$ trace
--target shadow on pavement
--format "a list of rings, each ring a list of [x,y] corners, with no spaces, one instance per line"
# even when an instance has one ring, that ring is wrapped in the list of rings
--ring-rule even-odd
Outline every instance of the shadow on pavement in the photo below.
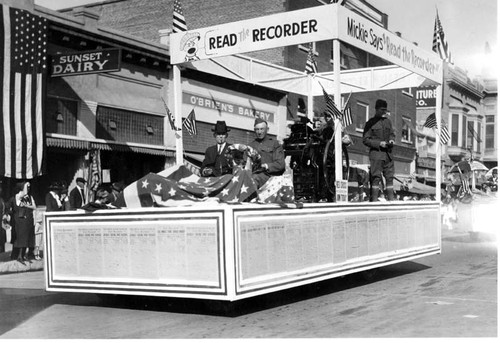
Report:
[[[235,317],[293,303],[346,290],[382,280],[398,277],[403,275],[427,269],[430,267],[409,261],[377,269],[375,274],[371,271],[358,273],[288,289],[233,302],[225,301],[177,298],[169,298],[138,296],[116,295],[99,295],[103,306],[127,309],[162,311],[220,316]]]

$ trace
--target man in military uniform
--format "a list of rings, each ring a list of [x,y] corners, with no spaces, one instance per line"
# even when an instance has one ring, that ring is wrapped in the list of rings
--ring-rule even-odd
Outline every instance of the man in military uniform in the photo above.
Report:
[[[201,168],[201,175],[205,177],[215,176],[216,177],[223,175],[232,173],[232,166],[225,155],[229,146],[226,141],[230,130],[227,127],[225,121],[216,121],[215,127],[212,131],[217,144],[209,147],[206,150],[204,159]]]
[[[262,187],[271,176],[283,175],[285,168],[285,164],[284,153],[282,145],[273,138],[267,135],[268,131],[268,125],[266,121],[260,118],[256,118],[254,125],[255,139],[248,145],[256,150],[261,156],[261,168],[253,171],[252,177],[256,183],[258,188]]]
[[[381,99],[377,99],[375,107],[376,114],[365,124],[363,135],[363,143],[370,148],[369,153],[371,181],[371,197],[370,201],[377,201],[379,196],[381,177],[384,176],[386,182],[387,200],[394,200],[393,180],[394,174],[394,163],[392,151],[395,138],[395,134],[390,120],[387,114],[387,102]]]

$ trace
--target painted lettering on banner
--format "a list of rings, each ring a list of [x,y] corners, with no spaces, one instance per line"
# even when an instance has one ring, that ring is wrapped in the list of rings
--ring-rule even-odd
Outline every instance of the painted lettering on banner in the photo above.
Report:
[[[332,18],[335,18],[337,6],[318,6],[301,10],[275,14],[268,16],[184,32],[177,33],[170,35],[171,63],[173,64],[241,53],[290,45],[295,45],[315,41],[331,39],[335,34],[338,25],[332,25]]]
[[[184,92],[183,95],[183,103],[191,105],[208,109],[211,109],[230,114],[237,115],[254,118],[261,118],[265,120],[270,123],[274,123],[274,113],[263,110],[232,103],[227,102],[190,93]]]

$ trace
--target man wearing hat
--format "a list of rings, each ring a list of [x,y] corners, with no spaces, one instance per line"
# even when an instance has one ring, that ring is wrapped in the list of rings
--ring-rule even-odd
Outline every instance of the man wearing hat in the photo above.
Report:
[[[84,192],[84,188],[86,181],[84,178],[80,177],[79,176],[76,180],[76,187],[72,189],[69,195],[69,199],[70,209],[73,210],[81,208],[86,202],[85,194]]]
[[[60,197],[61,192],[62,188],[61,185],[57,182],[52,182],[49,187],[49,191],[46,195],[45,198],[46,210],[47,212],[58,211],[62,211],[63,209],[62,203]]]
[[[394,200],[393,180],[394,174],[394,163],[392,150],[395,138],[395,133],[391,121],[388,117],[387,110],[387,102],[382,99],[377,99],[375,107],[376,114],[365,124],[363,135],[363,143],[370,148],[369,153],[371,181],[371,194],[370,201],[374,202],[378,200],[382,175],[385,177],[387,193],[387,200]]]
[[[206,177],[213,176],[219,176],[232,173],[232,167],[228,160],[225,156],[228,146],[226,142],[229,130],[226,125],[225,121],[217,121],[213,130],[212,131],[217,144],[209,147],[206,150],[204,159],[201,168],[201,175]]]
[[[277,140],[267,135],[268,131],[268,124],[263,118],[256,118],[254,124],[255,139],[249,145],[256,150],[261,156],[261,168],[253,171],[252,177],[256,183],[258,188],[262,187],[271,176],[275,176],[282,175],[285,170],[285,163],[283,147]]]

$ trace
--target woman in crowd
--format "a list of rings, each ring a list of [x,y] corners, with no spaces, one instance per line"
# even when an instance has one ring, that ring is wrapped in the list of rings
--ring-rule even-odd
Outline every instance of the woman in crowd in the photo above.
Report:
[[[34,221],[34,216],[33,214],[36,209],[36,205],[33,197],[29,194],[30,190],[30,182],[21,182],[16,185],[16,193],[13,200],[12,217],[16,233],[16,238],[14,242],[14,248],[17,248],[19,252],[17,260],[24,265],[26,261],[30,262],[34,257],[35,238]]]

